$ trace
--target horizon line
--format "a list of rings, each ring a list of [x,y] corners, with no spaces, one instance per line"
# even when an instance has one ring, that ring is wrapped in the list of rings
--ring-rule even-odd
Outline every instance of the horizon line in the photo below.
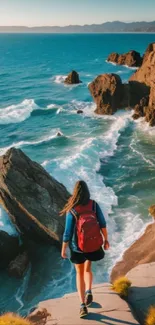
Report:
[[[108,23],[116,23],[116,22],[128,24],[137,23],[155,23],[155,20],[149,20],[133,21],[128,22],[126,21],[114,20],[112,21],[107,21],[100,23],[94,23],[79,25],[81,24],[77,24],[61,25],[33,25],[35,26],[27,25],[0,25],[0,29],[2,27],[6,28],[7,27],[14,27],[18,28],[16,27],[31,28],[29,29],[34,28],[45,28],[54,27],[58,27],[62,28],[75,26],[82,27],[96,25],[100,25]]]

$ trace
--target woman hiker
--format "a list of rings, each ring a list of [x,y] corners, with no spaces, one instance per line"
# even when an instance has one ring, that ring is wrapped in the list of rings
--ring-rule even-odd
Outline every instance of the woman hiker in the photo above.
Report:
[[[75,265],[76,273],[76,279],[77,289],[81,304],[80,311],[80,318],[87,316],[88,312],[87,307],[90,306],[93,300],[92,289],[92,285],[93,277],[91,267],[91,262],[100,260],[104,258],[104,250],[101,248],[104,243],[104,249],[107,250],[109,249],[108,235],[106,227],[106,222],[102,212],[98,204],[94,201],[90,199],[90,193],[86,183],[83,181],[78,181],[76,184],[72,195],[69,199],[67,203],[59,215],[64,215],[66,212],[66,224],[64,233],[63,238],[62,250],[61,254],[62,258],[67,259],[66,250],[69,245],[71,253],[70,261]]]

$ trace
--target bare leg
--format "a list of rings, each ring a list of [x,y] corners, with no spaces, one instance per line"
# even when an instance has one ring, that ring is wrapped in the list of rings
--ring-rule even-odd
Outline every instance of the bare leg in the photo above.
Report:
[[[84,263],[82,264],[75,264],[76,274],[76,279],[77,289],[79,296],[81,304],[85,303],[85,289],[84,274]]]
[[[84,264],[84,279],[86,288],[86,292],[88,290],[90,290],[92,289],[93,275],[91,269],[91,261],[86,261]]]

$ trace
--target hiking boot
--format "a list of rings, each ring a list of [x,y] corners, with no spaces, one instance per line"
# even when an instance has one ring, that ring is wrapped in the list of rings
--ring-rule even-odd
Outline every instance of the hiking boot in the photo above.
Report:
[[[85,305],[81,305],[80,310],[80,318],[83,318],[88,315],[88,311],[86,306]]]
[[[85,299],[85,303],[88,308],[92,303],[93,301],[93,296],[91,291],[90,290],[86,292]]]

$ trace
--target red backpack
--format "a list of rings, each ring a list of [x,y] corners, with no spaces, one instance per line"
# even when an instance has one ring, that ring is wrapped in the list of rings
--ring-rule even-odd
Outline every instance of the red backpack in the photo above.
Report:
[[[86,253],[97,251],[103,244],[103,236],[102,238],[100,227],[97,219],[96,210],[96,204],[94,201],[90,200],[88,204],[84,206],[80,205],[75,208],[71,210],[71,212],[74,216],[76,218],[77,236],[78,242],[78,246],[80,250]]]

